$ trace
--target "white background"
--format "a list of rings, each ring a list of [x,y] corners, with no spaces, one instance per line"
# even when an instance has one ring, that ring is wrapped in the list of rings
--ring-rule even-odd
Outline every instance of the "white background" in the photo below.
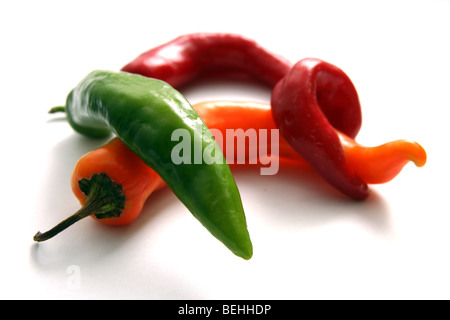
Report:
[[[450,50],[450,1],[439,0],[375,1],[134,1],[2,1],[0,5],[1,171],[0,298],[7,299],[370,299],[407,299],[450,298],[449,166]],[[383,185],[372,186],[373,194],[364,202],[354,202],[344,198],[320,180],[315,173],[282,169],[277,176],[260,176],[257,171],[238,170],[235,176],[242,195],[255,255],[249,262],[236,257],[206,231],[167,189],[149,199],[140,218],[128,227],[110,228],[87,218],[48,242],[37,245],[31,239],[37,230],[45,231],[80,207],[69,186],[70,174],[77,160],[85,153],[106,142],[86,138],[74,133],[62,116],[47,115],[49,107],[63,104],[67,93],[93,69],[117,70],[142,52],[184,34],[199,31],[231,32],[244,35],[294,62],[306,57],[321,58],[338,66],[349,75],[358,90],[363,110],[363,126],[356,141],[371,146],[402,138],[417,140],[428,151],[428,164],[421,169],[409,164],[395,180]],[[266,88],[235,82],[225,81],[198,84],[183,93],[193,102],[210,99],[248,99],[269,102],[270,92]]]

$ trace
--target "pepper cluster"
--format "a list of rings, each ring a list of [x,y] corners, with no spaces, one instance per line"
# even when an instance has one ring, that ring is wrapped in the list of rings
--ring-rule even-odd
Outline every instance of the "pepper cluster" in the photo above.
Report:
[[[370,194],[368,184],[387,182],[394,178],[408,162],[413,161],[418,167],[426,163],[426,152],[418,143],[407,140],[393,141],[377,147],[368,148],[360,145],[354,140],[361,127],[361,107],[355,87],[347,75],[339,68],[320,59],[306,58],[294,64],[262,47],[254,41],[236,34],[197,33],[183,36],[145,52],[123,67],[120,72],[93,71],[69,93],[65,107],[52,108],[51,112],[64,111],[71,126],[79,133],[94,137],[106,136],[113,133],[117,136],[106,145],[83,156],[74,169],[71,182],[73,191],[83,207],[78,212],[45,233],[37,232],[34,241],[45,241],[84,217],[90,216],[108,225],[123,225],[135,220],[141,212],[144,203],[151,193],[167,185],[208,231],[238,256],[250,260],[253,251],[240,195],[229,166],[226,162],[193,164],[174,164],[170,157],[174,144],[171,138],[173,131],[181,128],[189,132],[193,140],[201,138],[200,153],[213,146],[217,157],[226,160],[209,128],[213,128],[223,133],[228,129],[279,129],[281,136],[279,143],[279,158],[310,166],[333,187],[354,199],[363,200]],[[249,77],[272,87],[271,105],[250,102],[212,101],[191,106],[179,90],[196,79],[213,76]],[[245,157],[250,158],[250,151],[245,149]]]

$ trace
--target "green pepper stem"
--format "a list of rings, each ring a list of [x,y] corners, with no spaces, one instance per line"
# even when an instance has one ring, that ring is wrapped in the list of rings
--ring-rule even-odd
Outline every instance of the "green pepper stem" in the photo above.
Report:
[[[62,112],[65,112],[65,106],[57,106],[52,108],[47,112],[50,114]]]
[[[111,180],[104,172],[100,174],[94,174],[91,179],[83,179],[79,181],[79,186],[81,191],[86,194],[87,199],[83,207],[71,216],[61,222],[51,229],[44,233],[37,232],[33,239],[38,242],[46,241],[58,234],[80,220],[91,215],[95,215],[99,219],[118,217],[123,213],[126,198],[123,194],[122,187]]]
[[[85,206],[84,206],[78,211],[74,214],[68,218],[64,220],[54,227],[46,232],[42,233],[38,231],[32,240],[39,242],[45,241],[53,237],[61,232],[78,221],[92,214],[93,208],[91,208],[95,206],[95,201],[91,201],[90,203],[86,202]]]

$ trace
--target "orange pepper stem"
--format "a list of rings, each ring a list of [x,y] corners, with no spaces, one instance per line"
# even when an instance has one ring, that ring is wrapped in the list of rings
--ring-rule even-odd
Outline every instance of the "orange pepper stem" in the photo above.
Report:
[[[105,174],[101,173],[102,174],[95,174],[89,179],[82,179],[79,183],[80,189],[86,194],[87,198],[86,202],[83,207],[71,216],[60,223],[45,233],[37,232],[33,239],[38,242],[46,241],[69,227],[83,218],[93,215],[99,219],[118,217],[121,215],[124,209],[126,199],[122,192],[122,187],[114,182]]]

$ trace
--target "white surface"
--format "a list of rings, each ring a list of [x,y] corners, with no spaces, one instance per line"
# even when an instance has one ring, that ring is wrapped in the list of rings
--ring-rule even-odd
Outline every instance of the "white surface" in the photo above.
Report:
[[[2,153],[1,162],[1,231],[0,298],[87,299],[265,299],[370,298],[450,298],[449,217],[449,137],[450,1],[229,1],[217,3],[205,1],[168,1],[3,1],[0,5],[1,52],[0,69],[2,109],[1,124]],[[78,136],[62,118],[45,114],[50,107],[63,104],[70,89],[93,69],[118,69],[142,52],[183,34],[198,31],[235,32],[254,39],[270,50],[285,56],[294,62],[305,57],[317,57],[337,65],[351,77],[358,91],[363,109],[364,123],[357,140],[364,145],[375,145],[401,138],[415,139],[428,151],[428,165],[419,169],[410,164],[393,182],[373,187],[373,194],[365,203],[355,203],[342,198],[312,173],[283,170],[276,176],[263,177],[256,171],[239,170],[236,179],[242,195],[254,248],[254,258],[247,262],[232,255],[197,222],[167,189],[150,198],[141,217],[127,228],[109,228],[89,219],[79,223],[52,240],[38,245],[31,238],[37,230],[45,230],[78,209],[78,204],[69,187],[70,174],[79,156],[104,143]],[[193,102],[209,99],[251,99],[268,102],[271,93],[258,86],[245,86],[237,81],[195,86],[184,94]]]

